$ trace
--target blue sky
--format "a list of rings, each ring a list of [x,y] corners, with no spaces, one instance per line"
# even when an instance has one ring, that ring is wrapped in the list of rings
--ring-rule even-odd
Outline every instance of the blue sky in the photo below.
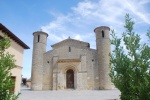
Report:
[[[122,31],[124,31],[123,27],[124,23],[124,17],[126,13],[129,13],[135,22],[135,32],[140,34],[143,42],[145,42],[146,38],[145,34],[150,26],[150,0],[1,0],[0,7],[0,22],[4,25],[17,36],[31,48],[29,50],[25,50],[24,54],[23,65],[23,69],[22,71],[23,77],[30,78],[31,74],[32,55],[33,41],[33,32],[41,30],[48,33],[49,35],[47,42],[47,50],[51,49],[51,45],[69,37],[79,40],[91,43],[91,48],[95,48],[95,35],[93,31],[95,27],[102,26],[107,26],[116,31],[120,35]]]

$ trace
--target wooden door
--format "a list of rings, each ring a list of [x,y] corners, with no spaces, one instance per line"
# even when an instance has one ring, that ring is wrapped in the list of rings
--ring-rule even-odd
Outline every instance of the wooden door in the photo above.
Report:
[[[73,70],[69,69],[66,73],[66,84],[67,88],[74,88],[74,74]]]
[[[14,93],[15,89],[15,85],[16,77],[15,76],[11,76],[12,79],[14,83],[14,85],[11,90],[12,93]]]

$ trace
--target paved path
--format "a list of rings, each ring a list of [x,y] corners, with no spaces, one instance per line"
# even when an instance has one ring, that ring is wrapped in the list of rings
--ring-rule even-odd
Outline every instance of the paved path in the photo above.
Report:
[[[32,91],[29,89],[25,89],[25,88],[21,90],[21,95],[19,96],[19,100],[119,100],[119,96],[120,94],[119,90],[116,89],[112,90],[85,90],[87,91],[83,90],[64,90],[54,91],[56,90],[50,91],[51,90],[47,91]]]

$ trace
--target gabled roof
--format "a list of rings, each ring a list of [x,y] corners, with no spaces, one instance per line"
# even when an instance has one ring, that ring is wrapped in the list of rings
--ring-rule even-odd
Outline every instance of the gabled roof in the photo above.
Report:
[[[80,40],[71,39],[69,36],[69,38],[59,42],[55,44],[54,44],[50,46],[54,48],[60,46],[61,46],[61,45],[66,43],[67,44],[73,45],[75,44],[71,44],[71,42],[77,44],[78,45],[82,45],[83,47],[90,48],[90,44],[88,42],[78,41]]]
[[[8,37],[9,37],[15,41],[21,46],[25,49],[30,49],[28,46],[15,35],[2,24],[0,22],[0,30],[5,33],[6,33]]]

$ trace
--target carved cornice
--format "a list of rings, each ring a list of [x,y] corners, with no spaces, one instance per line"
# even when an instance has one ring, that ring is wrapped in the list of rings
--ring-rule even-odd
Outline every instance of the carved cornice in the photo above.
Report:
[[[17,70],[18,69],[22,69],[23,67],[16,65]]]
[[[81,60],[79,59],[60,59],[56,62],[60,63],[73,62],[81,62]]]
[[[87,42],[80,41],[78,40],[72,39],[68,38],[70,39],[66,39],[62,41],[55,44],[51,45],[52,48],[55,48],[66,44],[69,45],[67,44],[75,45],[73,44],[79,45],[79,44],[83,46],[84,47],[88,47],[89,49],[90,44]]]

